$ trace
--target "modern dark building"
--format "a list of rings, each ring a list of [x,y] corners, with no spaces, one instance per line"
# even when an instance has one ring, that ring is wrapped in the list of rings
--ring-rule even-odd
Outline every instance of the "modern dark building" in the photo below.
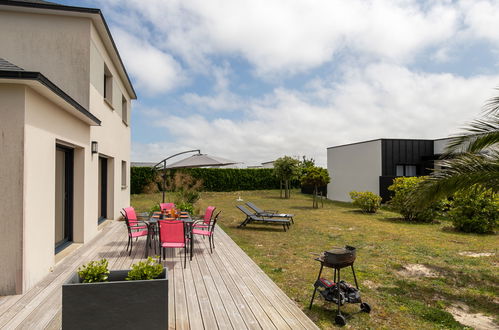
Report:
[[[379,139],[337,146],[327,148],[327,158],[328,170],[332,180],[328,187],[328,198],[333,200],[350,201],[349,192],[354,191],[370,191],[380,195],[385,202],[391,197],[388,188],[392,183],[394,178],[402,176],[420,176],[429,174],[434,165],[434,161],[442,153],[448,139],[431,140],[423,139]]]

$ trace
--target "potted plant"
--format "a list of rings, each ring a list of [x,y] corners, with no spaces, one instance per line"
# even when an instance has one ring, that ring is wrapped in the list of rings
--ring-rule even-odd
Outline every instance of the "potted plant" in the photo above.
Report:
[[[168,286],[167,269],[150,257],[146,260],[134,264],[130,270],[108,271],[108,260],[92,261],[79,268],[77,273],[70,277],[62,287],[62,329],[166,329],[168,325]]]

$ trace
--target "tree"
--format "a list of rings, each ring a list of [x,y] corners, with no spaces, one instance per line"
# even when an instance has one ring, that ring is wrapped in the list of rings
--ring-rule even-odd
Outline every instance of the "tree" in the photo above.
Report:
[[[274,161],[274,172],[277,177],[281,180],[281,198],[282,196],[282,183],[284,183],[285,194],[284,198],[290,198],[290,180],[297,178],[299,174],[299,167],[300,161],[288,156],[284,156]]]
[[[301,181],[302,185],[309,185],[314,187],[313,196],[313,208],[318,208],[318,197],[317,199],[318,191],[318,187],[324,186],[328,184],[330,180],[329,174],[327,170],[321,167],[311,166],[306,169],[306,173],[302,176]]]
[[[496,194],[499,189],[499,97],[495,97],[488,102],[481,118],[473,121],[465,128],[463,133],[451,139],[441,160],[435,162],[441,169],[434,170],[427,180],[421,183],[414,193],[412,200],[418,207],[424,207],[434,201],[450,196],[456,192],[472,186],[478,184],[486,189],[490,189]]]

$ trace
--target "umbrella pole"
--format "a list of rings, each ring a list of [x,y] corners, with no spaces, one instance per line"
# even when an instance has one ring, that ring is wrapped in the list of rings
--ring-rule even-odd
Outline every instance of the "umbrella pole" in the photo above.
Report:
[[[163,175],[163,188],[162,199],[162,203],[165,203],[165,199],[166,183],[166,161],[164,162]]]

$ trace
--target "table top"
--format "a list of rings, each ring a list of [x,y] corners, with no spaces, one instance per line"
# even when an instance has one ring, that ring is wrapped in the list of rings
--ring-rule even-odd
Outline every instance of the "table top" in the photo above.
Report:
[[[186,223],[190,223],[194,222],[194,221],[191,216],[187,213],[186,215],[185,213],[183,214],[181,213],[179,217],[175,220],[181,220]],[[161,213],[159,212],[154,212],[152,216],[147,220],[146,221],[150,223],[156,223],[158,220],[163,220],[161,219],[160,219]]]

